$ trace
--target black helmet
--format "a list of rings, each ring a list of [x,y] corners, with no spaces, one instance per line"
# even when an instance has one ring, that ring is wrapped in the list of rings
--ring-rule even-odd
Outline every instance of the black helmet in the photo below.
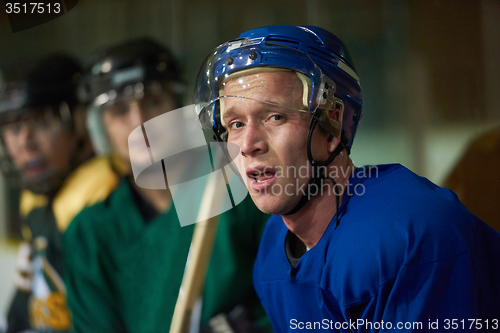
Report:
[[[54,110],[59,110],[61,103],[65,102],[65,111],[73,112],[74,108],[78,103],[77,89],[82,70],[79,64],[72,58],[63,54],[53,54],[42,59],[26,71],[17,73],[11,80],[7,81],[3,89],[0,93],[0,123],[8,122],[23,113],[40,111],[40,107],[49,105],[54,107]]]
[[[141,100],[147,92],[161,97],[166,92],[172,96],[177,107],[182,106],[182,94],[184,85],[181,79],[181,70],[170,51],[156,42],[148,38],[140,38],[107,47],[97,51],[90,59],[85,68],[79,91],[81,101],[88,105],[87,126],[95,152],[99,154],[110,154],[113,150],[106,130],[102,120],[102,110],[111,105],[122,102],[126,103],[131,100]]]
[[[169,89],[177,97],[181,91],[181,71],[172,54],[165,48],[151,39],[145,38],[138,39],[101,49],[91,57],[84,71],[84,76],[81,84],[80,95],[81,100],[86,103],[94,103],[94,106],[99,106],[113,99],[119,94],[123,92],[130,94],[140,91],[148,82],[157,81],[171,83]],[[107,94],[99,99],[102,94]]]

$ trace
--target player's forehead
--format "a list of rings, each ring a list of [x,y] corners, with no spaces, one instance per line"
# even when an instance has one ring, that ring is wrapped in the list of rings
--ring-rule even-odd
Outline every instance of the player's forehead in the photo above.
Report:
[[[230,75],[223,83],[223,95],[237,95],[247,97],[254,97],[270,95],[275,95],[276,97],[285,98],[292,96],[291,92],[295,91],[302,92],[302,83],[294,71],[286,70],[272,70],[274,71],[250,72],[248,74],[242,73],[243,74],[237,73]]]
[[[61,121],[61,114],[56,110],[54,106],[50,105],[38,105],[24,108],[14,109],[4,112],[0,116],[0,126],[6,126],[14,124],[31,123],[37,124],[46,122],[51,121]]]
[[[303,100],[304,87],[302,82],[295,72],[289,70],[275,69],[269,69],[264,72],[258,72],[250,71],[250,73],[246,72],[242,75],[238,73],[231,75],[223,84],[223,88],[220,94],[222,98],[221,102],[223,114],[223,119],[235,113],[245,113],[258,110],[263,111],[278,107],[293,110],[300,110],[304,109]]]

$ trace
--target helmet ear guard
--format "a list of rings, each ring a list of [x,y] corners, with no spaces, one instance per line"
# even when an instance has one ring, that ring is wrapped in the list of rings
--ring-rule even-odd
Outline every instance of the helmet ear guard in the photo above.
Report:
[[[328,133],[336,137],[341,138],[343,113],[344,111],[344,104],[341,99],[335,97],[335,104],[333,109],[327,109],[319,108],[316,112],[316,116],[322,129]],[[340,120],[336,120],[336,118]]]
[[[321,84],[318,90],[316,98],[317,107],[313,114],[313,115],[317,120],[322,129],[328,133],[336,137],[341,138],[342,128],[342,122],[344,110],[344,104],[342,100],[335,96],[336,88],[335,82],[323,74]]]

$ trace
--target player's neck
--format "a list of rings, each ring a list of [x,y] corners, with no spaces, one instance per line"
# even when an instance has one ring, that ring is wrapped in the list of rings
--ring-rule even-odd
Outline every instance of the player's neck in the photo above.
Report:
[[[145,189],[138,186],[133,182],[132,184],[137,192],[142,198],[142,199],[154,208],[157,212],[162,213],[166,212],[170,209],[172,202],[170,191],[167,189],[159,189],[161,190],[155,189],[156,190],[149,189]]]
[[[137,193],[141,196],[143,200],[155,209],[158,213],[162,213],[166,212],[171,208],[172,202],[172,195],[167,183],[166,185],[166,189],[145,189],[140,187],[136,185],[135,181],[131,181]],[[171,179],[180,179],[180,175],[184,172],[186,168],[185,163],[178,163],[175,167],[170,167],[167,171]],[[156,176],[153,172],[152,176],[155,177]]]
[[[287,227],[300,238],[309,249],[315,246],[321,238],[335,214],[337,210],[335,195],[333,189],[333,185],[329,180],[325,180],[325,184],[322,193],[312,198],[297,212],[291,215],[282,216]],[[346,189],[350,177],[355,168],[350,158],[347,156],[334,161],[336,163],[330,166],[330,174],[341,191],[339,201],[340,206],[344,197],[344,189]]]

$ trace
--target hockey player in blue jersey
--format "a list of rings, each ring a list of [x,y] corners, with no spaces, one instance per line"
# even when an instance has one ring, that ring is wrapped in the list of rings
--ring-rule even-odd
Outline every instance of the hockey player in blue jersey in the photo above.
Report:
[[[214,133],[215,139],[237,144],[241,149],[233,158],[256,205],[263,211],[275,215],[268,221],[254,269],[254,285],[265,308],[271,318],[276,333],[300,330],[353,332],[390,331],[441,331],[449,329],[472,332],[500,329],[500,235],[467,210],[452,192],[437,186],[400,165],[383,165],[367,167],[355,167],[349,156],[362,110],[361,88],[356,70],[346,47],[336,36],[318,27],[270,26],[245,32],[237,39],[221,45],[210,54],[200,71],[195,90],[195,101],[201,125]]]

